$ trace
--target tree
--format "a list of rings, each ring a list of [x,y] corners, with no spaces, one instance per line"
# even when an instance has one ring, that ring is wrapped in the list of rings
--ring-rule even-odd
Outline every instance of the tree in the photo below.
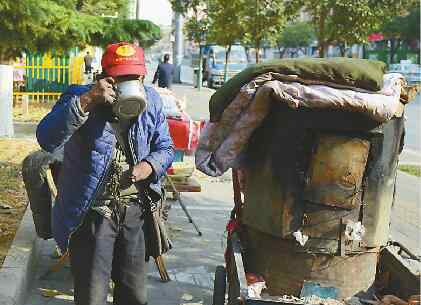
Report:
[[[284,9],[283,1],[275,0],[255,0],[251,1],[246,1],[246,5],[236,14],[239,14],[243,25],[245,34],[244,37],[244,41],[252,46],[256,49],[256,63],[258,63],[260,50],[263,42],[266,42],[270,44],[274,44],[278,35],[282,30],[287,19]]]
[[[124,40],[131,41],[137,39],[141,45],[149,46],[160,37],[159,27],[148,21],[130,21],[117,18],[108,18],[91,15],[105,15],[114,12],[118,14],[124,11],[124,0],[109,1],[105,0],[1,0],[0,4],[0,64],[8,64],[17,57],[21,56],[23,52],[45,52],[53,49],[58,53],[67,51],[74,47],[83,47],[87,45],[103,45],[113,42]],[[10,79],[4,86],[6,93],[1,96],[0,105],[12,105],[12,100],[11,92],[13,87],[12,72],[11,66],[1,70],[0,79]],[[0,132],[5,129],[8,135],[13,132],[11,106],[8,111],[2,111],[0,121]]]
[[[92,45],[105,47],[107,45],[114,42],[124,41],[132,43],[136,41],[144,48],[149,48],[161,38],[160,28],[150,21],[144,20],[131,20],[119,18],[102,18],[103,24],[100,32],[98,31],[90,37],[90,44]]]
[[[69,0],[7,0],[0,2],[0,62],[6,63],[19,56],[25,51],[42,52],[53,49],[58,52],[65,51],[77,46],[82,47],[88,45],[103,45],[113,41],[138,39],[141,44],[148,46],[159,38],[159,28],[149,21],[113,19],[90,15],[82,11],[91,11],[90,5],[95,1],[87,0],[83,1]],[[124,9],[124,6],[118,6],[107,5],[107,0],[98,1],[99,8],[97,14],[109,13],[111,9]],[[115,1],[115,3],[124,1]]]
[[[369,34],[378,29],[383,22],[396,15],[398,15],[414,0],[359,0],[353,1],[339,0],[287,0],[285,5],[289,9],[296,9],[301,7],[305,13],[309,15],[314,26],[318,43],[320,57],[324,57],[327,46],[331,44],[335,44],[341,47],[343,56],[347,45],[366,42]]]
[[[227,73],[228,63],[232,45],[242,39],[244,35],[244,25],[241,21],[241,14],[239,14],[246,5],[245,1],[241,0],[234,1],[232,0],[213,0],[209,2],[209,29],[208,40],[225,47],[225,56],[224,79],[227,80]]]
[[[192,9],[196,8],[205,4],[206,0],[169,0],[170,3],[174,11],[183,14],[185,14]]]
[[[282,32],[277,42],[278,48],[280,52],[280,58],[284,58],[283,57],[285,53],[288,49],[298,49],[310,46],[315,39],[315,34],[312,25],[306,22],[298,22],[287,25]]]
[[[185,23],[184,28],[186,35],[189,40],[193,41],[197,44],[201,44],[204,39],[204,34],[207,33],[209,26],[209,19],[208,15],[209,9],[208,11],[207,3],[197,1],[191,4],[188,10],[190,14]],[[188,13],[186,11],[184,14]]]
[[[390,63],[394,63],[396,52],[399,48],[402,42],[409,44],[415,41],[419,41],[420,37],[420,4],[421,3],[417,2],[406,12],[400,16],[396,16],[389,21],[383,24],[380,31],[385,37],[389,41],[390,47]],[[420,61],[420,57],[418,55],[418,62]],[[418,45],[418,51],[419,49],[419,42]]]
[[[102,16],[100,15],[110,16],[127,17],[128,13],[128,6],[129,0],[115,0],[111,1],[107,0],[77,0],[75,6],[76,10],[89,15],[95,15]]]

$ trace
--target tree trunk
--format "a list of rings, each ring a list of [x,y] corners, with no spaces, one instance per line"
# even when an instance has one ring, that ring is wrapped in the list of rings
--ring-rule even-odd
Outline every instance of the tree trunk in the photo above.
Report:
[[[228,66],[229,56],[231,49],[231,45],[229,45],[226,49],[225,59],[224,74],[224,84],[228,79]]]
[[[390,40],[391,44],[390,52],[390,56],[389,60],[390,64],[393,64],[395,61],[395,57],[396,53],[400,46],[400,39],[391,38]]]
[[[345,43],[341,43],[339,44],[340,54],[341,52],[341,57],[346,57],[346,45]]]
[[[319,56],[320,58],[324,58],[327,44],[325,34],[325,24],[326,12],[324,11],[322,11],[319,18],[319,24],[318,31],[319,29],[318,38],[318,42]]]
[[[395,45],[395,38],[391,38],[390,41],[390,47],[389,60],[389,64],[393,64],[394,63],[394,59]]]
[[[245,49],[247,61],[249,64],[250,60],[250,49],[247,45],[245,48]]]
[[[286,51],[287,53],[288,48],[283,48],[281,52],[280,53],[280,58],[284,58]]]
[[[320,58],[324,58],[325,56],[326,49],[327,45],[323,42],[319,45],[319,56]]]
[[[255,56],[256,64],[259,63],[259,59],[260,49],[261,42],[260,41],[256,41],[255,46]]]

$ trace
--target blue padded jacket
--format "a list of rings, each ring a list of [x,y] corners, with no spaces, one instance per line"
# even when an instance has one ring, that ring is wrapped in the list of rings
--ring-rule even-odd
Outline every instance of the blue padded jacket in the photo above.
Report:
[[[39,124],[36,133],[39,144],[45,150],[52,153],[63,150],[64,155],[62,168],[58,183],[58,195],[53,210],[53,217],[52,222],[54,238],[62,251],[66,253],[71,235],[82,222],[84,216],[92,203],[101,184],[104,179],[111,160],[116,142],[114,132],[109,122],[107,122],[105,113],[101,111],[93,111],[89,114],[83,113],[80,108],[79,96],[89,91],[90,87],[73,85],[62,95],[49,114],[44,117]],[[149,188],[160,196],[161,192],[160,178],[164,175],[174,158],[174,147],[169,132],[167,122],[162,110],[162,101],[155,89],[146,86],[147,108],[130,128],[128,134],[129,142],[135,163],[145,160],[153,167]]]

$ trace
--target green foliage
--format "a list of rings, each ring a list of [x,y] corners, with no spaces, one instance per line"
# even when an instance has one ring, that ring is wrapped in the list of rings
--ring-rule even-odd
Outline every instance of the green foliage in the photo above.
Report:
[[[310,17],[315,29],[322,57],[325,47],[330,44],[347,44],[362,43],[366,42],[369,34],[379,29],[382,24],[394,16],[399,14],[413,2],[413,0],[358,0],[354,1],[342,0],[287,0],[286,3],[287,10],[293,10],[301,7]]]
[[[207,34],[206,40],[226,47],[229,49],[229,46],[238,41],[240,41],[259,50],[263,43],[268,44],[274,44],[278,38],[287,19],[298,11],[298,7],[290,7],[286,15],[284,8],[283,1],[275,0],[191,0],[184,1],[175,0],[170,1],[175,10],[189,17],[186,23],[185,28],[188,38],[198,43],[200,42],[204,32]]]
[[[206,0],[169,0],[170,3],[174,11],[177,12],[184,14],[185,14],[191,10],[196,8],[204,4]]]
[[[197,1],[194,6],[191,6],[188,10],[190,14],[190,17],[186,19],[186,21],[184,25],[184,29],[189,40],[193,41],[198,44],[202,43],[204,39],[204,34],[207,33],[209,27],[209,23],[208,10],[206,5]]]
[[[281,34],[278,41],[279,45],[285,48],[293,48],[306,47],[310,46],[315,39],[315,33],[312,25],[306,22],[297,22],[292,24],[287,25]]]
[[[414,40],[418,40],[420,37],[420,4],[421,3],[417,2],[404,14],[400,16],[396,16],[388,22],[385,23],[380,30],[387,38],[398,38],[408,42]]]
[[[150,21],[144,20],[132,20],[117,18],[103,18],[103,23],[102,30],[92,35],[90,44],[104,47],[109,44],[115,42],[124,41],[133,43],[136,39],[142,47],[147,48],[151,46],[161,38],[160,32],[160,28]]]
[[[79,11],[86,14],[93,15],[117,16],[123,17],[127,16],[128,10],[128,0],[115,0],[111,1],[107,0],[77,0],[76,8]]]
[[[239,14],[246,4],[245,0],[213,0],[209,2],[209,7],[208,12],[210,27],[209,25],[208,40],[216,44],[223,46],[227,48],[236,42],[240,41],[244,37],[245,28],[243,23],[241,14]]]
[[[208,12],[210,23],[208,37],[208,41],[211,41],[226,48],[224,75],[224,79],[227,80],[228,67],[228,63],[232,45],[242,39],[245,33],[245,28],[242,22],[242,15],[238,13],[243,10],[246,5],[246,0],[213,0],[209,2]]]
[[[68,50],[73,47],[82,47],[86,45],[104,45],[108,43],[124,40],[131,41],[138,39],[141,45],[149,46],[160,37],[159,28],[148,21],[131,21],[115,18],[105,18],[87,14],[95,12],[96,15],[107,14],[115,9],[124,10],[123,0],[114,1],[72,0],[2,0],[0,4],[0,61],[7,61],[21,55],[23,51],[44,52],[53,49],[59,52]]]
[[[258,54],[263,42],[270,44],[274,44],[276,41],[279,34],[282,30],[287,19],[284,9],[285,9],[283,1],[275,0],[256,0],[254,1],[247,1],[247,5],[244,6],[242,11],[240,12],[241,18],[245,33],[244,38],[244,42],[256,48],[256,62],[258,62]]]
[[[282,1],[272,0],[257,0],[249,3],[244,9],[242,13],[242,21],[246,29],[246,35],[245,39],[253,44],[253,46],[258,46],[262,41],[266,41],[274,43],[279,32],[281,32],[284,26],[286,19],[284,15],[284,7]]]

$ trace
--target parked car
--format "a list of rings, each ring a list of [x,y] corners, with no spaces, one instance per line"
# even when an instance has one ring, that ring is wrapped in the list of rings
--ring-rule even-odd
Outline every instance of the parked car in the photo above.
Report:
[[[226,51],[224,47],[216,45],[210,45],[205,48],[204,56],[203,71],[203,80],[208,82],[208,87],[213,88],[221,87],[224,84],[225,62]],[[245,48],[240,45],[233,45],[230,52],[228,62],[228,79],[229,79],[247,67],[248,63]]]
[[[389,72],[401,73],[406,79],[409,84],[421,84],[421,65],[415,64],[405,61],[401,61],[401,63],[397,64],[391,64],[389,68]]]

